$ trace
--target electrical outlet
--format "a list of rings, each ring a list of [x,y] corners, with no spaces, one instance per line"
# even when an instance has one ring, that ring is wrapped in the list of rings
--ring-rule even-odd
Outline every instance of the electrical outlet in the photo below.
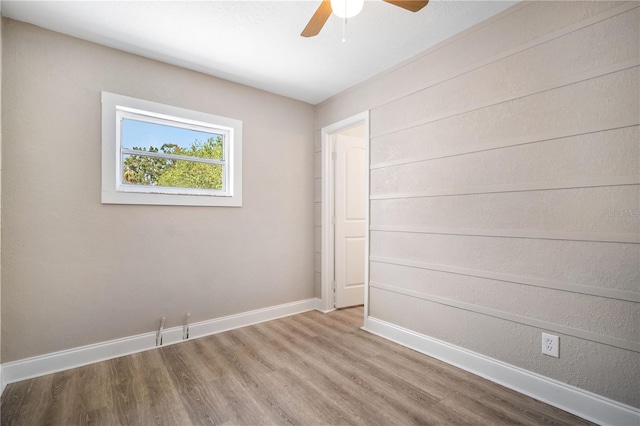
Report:
[[[559,358],[559,336],[551,335],[546,333],[542,333],[542,353],[554,357]]]

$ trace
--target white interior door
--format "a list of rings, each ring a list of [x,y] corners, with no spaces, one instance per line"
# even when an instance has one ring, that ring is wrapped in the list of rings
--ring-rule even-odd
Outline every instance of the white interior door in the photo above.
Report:
[[[364,303],[365,252],[365,212],[367,206],[366,193],[366,154],[364,137],[357,137],[338,134],[336,138],[335,191],[335,290],[335,308],[341,308],[349,306],[360,305]]]

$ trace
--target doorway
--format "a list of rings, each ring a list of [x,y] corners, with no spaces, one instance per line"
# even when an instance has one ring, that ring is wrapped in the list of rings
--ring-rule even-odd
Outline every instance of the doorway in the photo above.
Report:
[[[322,304],[325,311],[349,306],[364,305],[365,321],[368,314],[369,198],[369,113],[365,112],[349,118],[322,129]]]

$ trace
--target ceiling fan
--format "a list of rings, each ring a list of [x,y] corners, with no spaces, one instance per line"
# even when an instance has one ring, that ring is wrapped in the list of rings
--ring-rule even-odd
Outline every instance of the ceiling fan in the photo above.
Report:
[[[344,0],[340,1],[334,0],[323,0],[318,8],[300,35],[306,37],[313,37],[319,33],[331,14],[334,13],[341,18],[349,18],[359,13],[362,8],[363,0]],[[391,4],[413,12],[417,12],[427,5],[429,0],[420,1],[406,0],[382,0]]]

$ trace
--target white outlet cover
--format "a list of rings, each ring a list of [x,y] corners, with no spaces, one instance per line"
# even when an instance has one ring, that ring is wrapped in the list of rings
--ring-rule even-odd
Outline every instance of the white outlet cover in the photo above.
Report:
[[[542,333],[542,353],[554,357],[559,358],[559,336],[551,335],[546,333]]]

